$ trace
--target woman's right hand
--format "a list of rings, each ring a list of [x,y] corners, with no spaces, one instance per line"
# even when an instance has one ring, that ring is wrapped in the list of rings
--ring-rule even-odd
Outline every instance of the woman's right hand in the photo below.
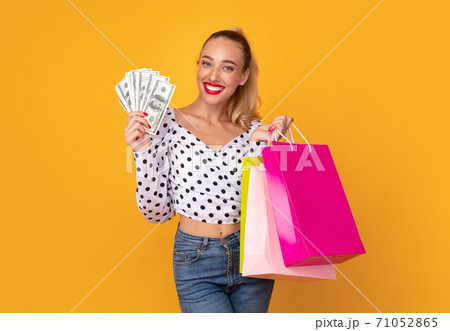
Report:
[[[145,131],[145,127],[151,128],[145,117],[144,113],[139,111],[135,111],[128,114],[128,122],[125,128],[125,140],[128,145],[136,152],[144,151],[150,147],[151,143],[151,139],[149,134]]]

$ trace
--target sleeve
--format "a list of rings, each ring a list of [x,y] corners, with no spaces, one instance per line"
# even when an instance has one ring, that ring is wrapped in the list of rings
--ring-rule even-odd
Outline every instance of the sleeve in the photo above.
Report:
[[[262,155],[262,148],[266,147],[268,146],[267,141],[257,141],[259,142],[249,140],[249,146],[248,151],[246,156],[253,157],[257,157]],[[264,124],[263,122],[259,121],[257,121],[255,126],[250,132],[250,137],[254,130],[258,127]]]
[[[170,169],[170,151],[169,144],[171,136],[171,126],[173,110],[167,110],[159,129],[155,135],[150,134],[151,140],[151,146],[146,150],[138,152],[134,152],[134,156],[136,171],[136,178],[137,184],[136,195],[137,203],[139,210],[148,222],[153,223],[163,223],[171,219],[175,214],[173,206],[173,194],[169,179]]]

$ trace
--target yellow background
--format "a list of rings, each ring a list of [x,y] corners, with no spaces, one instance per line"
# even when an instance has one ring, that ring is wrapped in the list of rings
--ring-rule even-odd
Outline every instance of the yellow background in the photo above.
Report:
[[[294,118],[296,124],[311,143],[329,145],[367,253],[340,265],[336,280],[304,283],[277,281],[268,312],[449,312],[449,235],[449,97],[449,1],[384,1],[340,44],[341,40],[378,4],[380,0],[262,1],[98,1],[74,0],[73,4],[138,68],[149,67],[168,77],[177,88],[171,102],[178,108],[193,101],[197,95],[195,62],[202,44],[211,33],[236,25],[241,26],[248,37],[260,67],[260,93],[263,99],[262,116],[268,114],[335,46],[339,45],[264,121],[285,114]],[[127,115],[120,105],[114,87],[133,66],[67,0],[35,1],[1,1],[1,148],[2,154],[0,252],[0,312],[179,312],[172,270],[173,239],[179,216],[153,230],[155,225],[146,222],[138,210],[135,198],[136,180],[134,174],[127,173],[124,133]]]

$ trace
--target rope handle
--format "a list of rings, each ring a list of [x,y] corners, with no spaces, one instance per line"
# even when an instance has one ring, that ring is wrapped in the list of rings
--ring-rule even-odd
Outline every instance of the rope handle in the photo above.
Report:
[[[269,133],[267,141],[268,146],[270,146],[270,142],[274,141],[274,138],[272,141],[272,136],[275,131],[275,130],[289,143],[291,147],[291,152],[293,149],[292,143],[294,143],[294,140],[289,126],[288,128],[289,134],[292,141],[292,142],[286,137],[277,129],[274,130],[270,132]],[[294,127],[299,133],[308,145],[309,147],[309,151],[312,152],[311,146],[307,140],[300,131],[295,125],[296,124],[291,123]]]

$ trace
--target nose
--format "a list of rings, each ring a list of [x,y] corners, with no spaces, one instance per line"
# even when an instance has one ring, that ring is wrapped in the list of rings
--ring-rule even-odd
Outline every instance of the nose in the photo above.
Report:
[[[220,68],[221,67],[216,67],[212,69],[211,68],[210,75],[210,80],[211,82],[215,82],[219,80],[220,76],[219,72]]]

